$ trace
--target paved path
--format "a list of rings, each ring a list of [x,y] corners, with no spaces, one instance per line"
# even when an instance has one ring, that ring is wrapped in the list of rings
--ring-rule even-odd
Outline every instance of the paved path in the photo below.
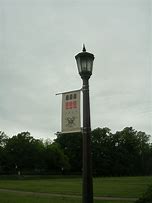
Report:
[[[5,189],[0,189],[0,192],[9,192],[17,194],[30,195],[44,196],[57,197],[64,197],[71,198],[69,197],[74,198],[81,198],[81,196],[79,195],[58,194],[44,193],[37,192],[21,191],[17,190]],[[120,200],[125,201],[135,201],[139,198],[133,198],[117,197],[107,197],[95,196],[94,199],[99,200],[108,200],[117,201],[119,200],[122,201]]]

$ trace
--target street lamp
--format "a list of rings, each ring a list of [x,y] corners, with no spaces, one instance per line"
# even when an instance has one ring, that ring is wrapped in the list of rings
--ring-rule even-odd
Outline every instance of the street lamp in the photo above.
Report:
[[[92,171],[92,165],[91,146],[91,134],[90,115],[90,111],[89,92],[89,79],[92,74],[93,63],[94,59],[94,55],[90,53],[86,52],[85,46],[83,44],[83,49],[81,53],[78,53],[75,57],[77,63],[78,69],[78,71],[83,81],[83,89],[82,87],[83,93],[83,203],[93,203],[93,190]]]

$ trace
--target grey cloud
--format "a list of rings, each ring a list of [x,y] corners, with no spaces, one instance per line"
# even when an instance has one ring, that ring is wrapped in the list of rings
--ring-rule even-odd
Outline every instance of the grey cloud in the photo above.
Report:
[[[151,10],[150,1],[136,0],[129,0],[125,1],[119,0],[73,1],[63,0],[65,1],[29,0],[0,1],[1,8],[0,13],[0,34],[1,38],[0,43],[0,96],[1,100],[0,105],[0,128],[11,134],[17,133],[23,130],[29,130],[34,136],[43,137],[54,137],[54,132],[60,131],[61,98],[55,96],[55,93],[80,88],[82,83],[78,73],[74,57],[81,49],[82,43],[86,43],[87,50],[95,54],[94,68],[90,83],[92,122],[92,127],[107,126],[114,130],[118,130],[129,125],[144,131],[148,133],[152,133],[151,112],[151,93],[150,48],[151,50],[150,37],[150,14]]]

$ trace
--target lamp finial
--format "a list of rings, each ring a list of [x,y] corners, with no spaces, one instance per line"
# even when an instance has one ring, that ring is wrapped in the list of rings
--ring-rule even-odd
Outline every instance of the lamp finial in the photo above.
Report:
[[[86,52],[85,44],[83,44],[83,50],[81,51]]]

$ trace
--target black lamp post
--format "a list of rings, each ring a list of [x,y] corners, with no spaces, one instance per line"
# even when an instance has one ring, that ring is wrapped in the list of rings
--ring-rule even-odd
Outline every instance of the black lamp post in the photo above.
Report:
[[[91,146],[91,134],[90,115],[90,111],[89,92],[89,79],[92,74],[93,63],[94,59],[94,55],[90,53],[86,52],[85,46],[83,46],[83,51],[75,56],[78,68],[79,73],[83,81],[83,128],[83,203],[93,203],[93,190],[92,171],[92,165]]]

